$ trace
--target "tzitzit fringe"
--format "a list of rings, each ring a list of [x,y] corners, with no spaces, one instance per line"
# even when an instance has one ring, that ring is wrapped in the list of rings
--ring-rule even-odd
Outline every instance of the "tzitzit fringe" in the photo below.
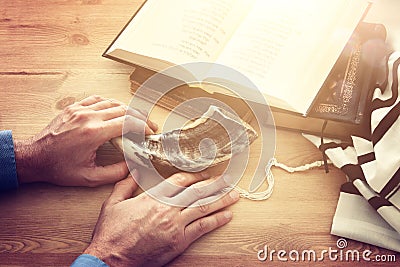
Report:
[[[270,197],[273,191],[274,185],[274,177],[270,167],[274,166],[284,170],[289,173],[300,172],[306,171],[314,168],[320,167],[324,165],[324,161],[317,161],[307,164],[300,166],[294,167],[290,167],[278,162],[275,158],[272,158],[266,168],[266,178],[265,180],[268,185],[267,190],[260,192],[255,192],[251,193],[237,186],[233,189],[238,192],[242,198],[245,198],[256,201],[266,200]],[[327,164],[333,164],[329,159]]]

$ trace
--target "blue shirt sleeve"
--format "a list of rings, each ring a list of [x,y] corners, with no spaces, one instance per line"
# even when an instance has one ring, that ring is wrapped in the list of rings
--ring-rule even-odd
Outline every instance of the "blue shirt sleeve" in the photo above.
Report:
[[[0,191],[15,189],[18,187],[18,182],[16,168],[15,156],[14,149],[14,145],[12,137],[12,132],[8,130],[4,131],[0,131]],[[96,257],[88,254],[82,254],[72,263],[71,267],[110,267],[102,261]]]
[[[14,149],[14,145],[12,137],[12,132],[8,130],[4,131],[0,131],[0,191],[4,191],[18,188],[18,182],[17,175],[15,158]]]
[[[96,257],[89,254],[82,254],[72,263],[70,267],[109,267],[108,265],[101,260]]]

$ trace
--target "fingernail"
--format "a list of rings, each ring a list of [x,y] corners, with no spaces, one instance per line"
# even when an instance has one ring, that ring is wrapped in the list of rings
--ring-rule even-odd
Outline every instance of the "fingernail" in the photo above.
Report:
[[[238,192],[237,192],[234,190],[232,190],[229,194],[230,197],[234,200],[235,200],[239,199],[239,195]]]
[[[224,217],[228,219],[231,219],[233,215],[231,211],[225,211],[224,213]]]

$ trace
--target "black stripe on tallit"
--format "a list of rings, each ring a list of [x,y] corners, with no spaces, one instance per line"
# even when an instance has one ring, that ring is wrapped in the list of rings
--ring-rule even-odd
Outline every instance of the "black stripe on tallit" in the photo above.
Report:
[[[388,182],[379,193],[380,193],[381,196],[387,198],[390,193],[394,190],[395,190],[395,188],[399,186],[400,180],[400,168],[398,168],[398,169],[394,175],[391,178]]]
[[[400,183],[392,192],[387,195],[386,199],[388,199],[388,201],[391,197],[397,193],[398,190],[399,192],[400,187]]]
[[[392,126],[398,119],[400,114],[400,103],[399,101],[389,112],[379,123],[373,132],[371,140],[374,146],[380,141],[385,134]]]
[[[377,98],[373,100],[371,106],[371,110],[375,110],[384,107],[388,107],[393,105],[397,99],[398,97],[398,67],[400,63],[400,58],[399,58],[393,63],[392,76],[393,82],[391,88],[392,93],[392,97],[391,98],[386,100],[382,100]]]
[[[357,195],[361,195],[357,188],[356,188],[352,182],[347,182],[345,183],[341,186],[340,191],[346,193]]]
[[[357,179],[360,179],[364,181],[365,181],[365,177],[363,172],[360,166],[358,165],[351,164],[347,164],[343,166],[342,165],[341,169],[349,178],[352,182],[353,181]]]
[[[361,165],[375,160],[376,159],[375,157],[375,153],[373,152],[368,153],[363,155],[358,156],[358,164]]]
[[[376,196],[374,196],[368,200],[369,204],[376,210],[384,206],[394,206],[391,203],[384,198]]]
[[[323,152],[327,150],[328,149],[330,149],[340,147],[343,149],[347,148],[348,147],[352,145],[349,143],[340,143],[330,142],[328,143],[324,143],[319,146],[319,150]]]

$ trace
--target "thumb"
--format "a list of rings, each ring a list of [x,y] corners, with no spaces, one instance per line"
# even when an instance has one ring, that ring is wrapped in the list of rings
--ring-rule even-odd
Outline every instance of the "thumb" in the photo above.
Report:
[[[109,198],[109,202],[112,204],[115,204],[131,198],[133,194],[136,190],[138,186],[135,180],[139,177],[139,173],[136,169],[132,171],[131,175],[115,184],[114,188]]]

